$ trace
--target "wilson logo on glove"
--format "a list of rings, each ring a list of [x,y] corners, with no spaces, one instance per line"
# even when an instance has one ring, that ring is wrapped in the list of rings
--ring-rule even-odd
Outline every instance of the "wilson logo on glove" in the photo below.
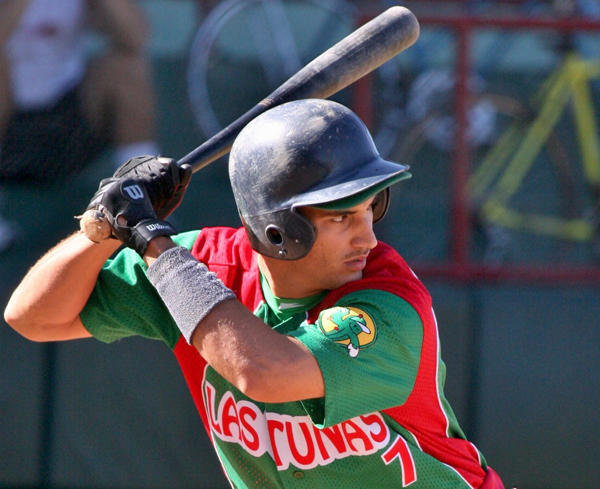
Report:
[[[148,225],[147,224],[146,228],[148,231],[165,230],[170,230],[173,228],[169,225],[165,225],[160,223],[156,223]]]
[[[126,192],[128,197],[133,200],[139,200],[143,198],[144,194],[142,190],[139,185],[135,184],[134,185],[126,186],[121,189],[125,192]]]

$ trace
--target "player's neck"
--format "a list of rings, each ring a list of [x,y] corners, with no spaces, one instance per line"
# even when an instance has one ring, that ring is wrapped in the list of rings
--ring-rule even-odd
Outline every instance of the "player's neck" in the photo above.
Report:
[[[315,286],[311,281],[309,276],[296,269],[295,262],[293,262],[266,257],[258,254],[258,262],[262,273],[268,282],[273,294],[278,297],[290,299],[300,299],[313,296],[323,291]]]

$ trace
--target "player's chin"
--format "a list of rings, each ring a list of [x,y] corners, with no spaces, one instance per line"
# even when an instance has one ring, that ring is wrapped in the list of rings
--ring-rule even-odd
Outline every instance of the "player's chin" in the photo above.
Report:
[[[367,262],[366,256],[361,256],[361,257],[349,260],[343,263],[344,268],[350,273],[362,273],[362,272],[366,266]]]
[[[338,283],[337,287],[340,287],[345,284],[356,280],[360,280],[363,275],[362,267],[360,270],[346,268],[344,271],[346,273],[340,273],[338,276]]]
[[[321,283],[326,286],[324,288],[328,290],[334,290],[348,283],[362,278],[364,266],[347,266],[347,262],[343,262],[334,267],[328,267],[326,271],[325,269],[320,270],[318,274],[321,278]]]

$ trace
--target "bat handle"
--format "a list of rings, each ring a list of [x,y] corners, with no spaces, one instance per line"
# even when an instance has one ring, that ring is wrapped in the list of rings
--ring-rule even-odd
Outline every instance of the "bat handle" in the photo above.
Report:
[[[234,140],[245,125],[270,107],[269,99],[265,99],[251,110],[243,115],[244,122],[235,126],[231,125],[227,127],[190,153],[177,162],[178,166],[185,164],[191,164],[193,168],[194,173],[229,152]],[[82,233],[92,241],[98,243],[110,237],[112,233],[110,225],[104,214],[97,210],[88,210],[81,216],[76,216],[80,221],[80,229]]]
[[[217,134],[178,161],[177,163],[180,167],[184,164],[190,164],[195,172],[203,168],[229,152],[236,137],[247,124],[272,106],[270,99],[265,99],[252,108],[233,123],[226,127]]]

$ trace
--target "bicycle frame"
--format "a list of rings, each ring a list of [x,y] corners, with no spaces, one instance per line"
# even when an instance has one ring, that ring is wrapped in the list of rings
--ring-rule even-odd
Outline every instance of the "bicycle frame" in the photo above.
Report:
[[[469,198],[481,207],[481,213],[488,222],[512,229],[517,229],[561,239],[585,242],[594,238],[595,226],[589,219],[581,218],[570,219],[516,211],[509,208],[509,201],[519,189],[538,155],[571,101],[576,124],[579,148],[587,184],[592,187],[600,186],[600,152],[598,146],[598,128],[593,106],[590,84],[592,80],[600,78],[600,62],[587,61],[572,53],[545,82],[535,97],[536,105],[540,106],[537,116],[525,128],[520,120],[512,124],[484,159],[470,179],[467,187]],[[498,183],[492,183],[497,176]]]

